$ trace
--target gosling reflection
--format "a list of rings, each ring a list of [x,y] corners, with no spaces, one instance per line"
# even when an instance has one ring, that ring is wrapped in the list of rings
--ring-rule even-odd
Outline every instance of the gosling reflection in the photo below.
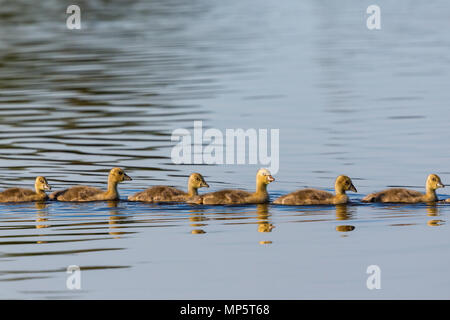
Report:
[[[115,200],[108,200],[110,201],[106,201],[108,207],[111,208],[117,208],[119,203],[119,201]]]
[[[49,205],[45,202],[35,202],[34,205],[35,203],[35,208],[39,211],[41,211],[47,208],[48,206]]]
[[[347,220],[351,218],[354,214],[354,210],[350,210],[347,204],[339,204],[335,206],[336,214],[336,220]]]
[[[35,224],[36,229],[48,228],[51,225],[47,224],[48,220],[47,213],[38,213],[36,217],[36,226]]]
[[[48,204],[44,202],[35,202],[34,205],[37,210],[37,212],[35,222],[35,228],[38,229],[44,229],[50,227],[50,224],[48,224],[48,214],[47,210]],[[39,240],[35,242],[38,244],[44,244],[48,242],[43,240]],[[49,234],[39,234],[39,236],[46,236]]]
[[[437,216],[439,215],[439,211],[436,205],[437,204],[428,204],[426,208],[427,216]]]
[[[436,204],[432,203],[434,204],[428,204],[426,208],[427,216],[435,217],[440,215],[439,210]],[[435,226],[440,226],[444,224],[445,224],[445,220],[437,219],[432,219],[428,221],[427,220],[427,225],[430,226],[434,227]]]
[[[351,219],[354,214],[354,210],[350,209],[347,204],[339,204],[335,206],[336,214],[336,220],[339,220],[338,221]],[[336,226],[336,231],[341,232],[349,232],[354,230],[356,226],[350,225],[340,225]]]
[[[193,229],[191,232],[191,234],[205,234],[206,232],[204,230],[200,229]]]

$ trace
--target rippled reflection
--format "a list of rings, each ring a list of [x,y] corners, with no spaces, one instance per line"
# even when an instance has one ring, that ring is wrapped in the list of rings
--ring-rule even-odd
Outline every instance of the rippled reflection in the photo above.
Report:
[[[128,219],[127,215],[123,215],[116,209],[118,206],[119,201],[107,201],[107,206],[109,209],[109,222],[108,220],[109,228],[109,234],[113,236],[114,236],[115,239],[119,239],[121,235],[127,234],[125,232],[121,231],[121,225],[127,224],[127,219]]]
[[[45,175],[55,190],[81,184],[104,188],[106,175],[111,167],[122,166],[134,180],[118,187],[122,199],[152,185],[163,184],[185,188],[186,177],[194,170],[203,173],[214,191],[224,188],[253,189],[255,165],[175,165],[170,158],[172,130],[179,128],[192,129],[193,120],[202,120],[205,128],[280,128],[280,170],[270,190],[272,198],[305,187],[323,187],[343,172],[353,178],[360,193],[350,195],[353,205],[286,207],[270,205],[224,206],[158,205],[123,201],[108,203],[38,203],[0,204],[0,298],[192,298],[236,297],[241,298],[317,298],[374,297],[361,283],[361,274],[350,267],[373,260],[388,261],[392,291],[384,290],[379,296],[412,297],[414,289],[425,297],[448,298],[448,276],[442,266],[447,264],[449,204],[424,205],[358,204],[363,195],[393,184],[405,184],[420,191],[423,176],[432,170],[447,180],[450,133],[448,129],[450,91],[445,89],[450,71],[447,2],[408,5],[403,1],[384,3],[382,10],[386,24],[380,32],[369,32],[364,24],[365,8],[357,0],[336,3],[319,1],[161,1],[81,1],[83,30],[74,33],[65,28],[66,3],[55,0],[39,1],[16,0],[2,3],[0,27],[0,188],[25,187],[38,175]],[[77,264],[86,275],[86,290],[77,293],[64,290],[67,265]],[[324,279],[332,265],[336,278]],[[271,269],[270,278],[260,270]]]

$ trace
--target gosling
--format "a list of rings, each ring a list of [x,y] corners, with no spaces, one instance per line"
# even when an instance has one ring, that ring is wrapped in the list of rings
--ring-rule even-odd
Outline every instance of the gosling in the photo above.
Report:
[[[136,201],[156,203],[161,202],[184,202],[198,195],[198,189],[203,187],[210,188],[203,177],[200,173],[193,173],[189,176],[188,183],[188,191],[186,192],[172,187],[166,186],[154,186],[130,196],[128,198],[129,201]]]
[[[38,176],[35,181],[35,190],[20,188],[11,188],[7,189],[0,193],[0,202],[25,202],[44,201],[48,199],[48,197],[45,191],[51,189],[45,177],[41,176]]]
[[[336,178],[335,183],[335,194],[321,190],[315,189],[302,189],[280,197],[276,199],[273,203],[283,205],[331,205],[344,204],[350,201],[345,191],[350,191],[357,192],[357,190],[349,177],[344,175],[341,175]]]
[[[267,185],[275,180],[268,169],[259,169],[256,175],[256,191],[252,193],[242,190],[232,189],[228,189],[210,193],[195,197],[190,203],[203,204],[219,205],[224,204],[256,204],[265,203],[269,202],[269,195],[267,191]]]

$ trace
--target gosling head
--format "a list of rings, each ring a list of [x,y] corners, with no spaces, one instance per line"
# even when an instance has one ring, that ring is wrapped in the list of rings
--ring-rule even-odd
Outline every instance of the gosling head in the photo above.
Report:
[[[344,191],[350,191],[357,192],[357,190],[353,184],[351,179],[347,176],[343,175],[339,175],[341,176],[338,176],[335,183],[335,187],[336,191],[340,191],[339,190],[346,192]]]
[[[445,187],[441,180],[439,176],[435,174],[430,174],[427,179],[426,184],[426,188],[430,190],[436,190],[436,189]]]
[[[261,182],[266,185],[267,185],[272,182],[275,181],[274,177],[273,177],[268,169],[262,168],[263,169],[259,169],[257,172],[256,178],[258,183]]]
[[[51,190],[51,188],[48,183],[45,177],[41,176],[38,176],[35,181],[35,190],[38,192],[49,190]]]
[[[123,169],[119,168],[114,168],[110,170],[109,176],[109,180],[115,182],[119,183],[125,181],[131,181],[132,179],[125,173]]]
[[[188,182],[188,186],[189,185],[196,189],[204,187],[209,188],[209,186],[206,182],[203,177],[200,173],[192,173],[189,178]]]

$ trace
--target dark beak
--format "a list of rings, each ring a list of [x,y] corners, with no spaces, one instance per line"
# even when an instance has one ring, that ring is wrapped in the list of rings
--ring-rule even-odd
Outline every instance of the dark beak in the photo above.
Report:
[[[44,190],[52,190],[51,186],[50,186],[47,184],[44,185]]]
[[[445,185],[441,183],[438,183],[437,187],[438,186],[440,188],[445,188]]]
[[[269,175],[267,179],[269,181],[267,182],[271,182],[275,181],[275,178],[273,176]]]
[[[204,187],[209,188],[209,185],[205,182],[204,181],[201,185],[201,187]]]
[[[354,192],[357,193],[357,190],[353,184],[352,183],[349,189],[349,190]]]
[[[133,179],[130,177],[126,174],[124,174],[124,181],[130,181]]]

